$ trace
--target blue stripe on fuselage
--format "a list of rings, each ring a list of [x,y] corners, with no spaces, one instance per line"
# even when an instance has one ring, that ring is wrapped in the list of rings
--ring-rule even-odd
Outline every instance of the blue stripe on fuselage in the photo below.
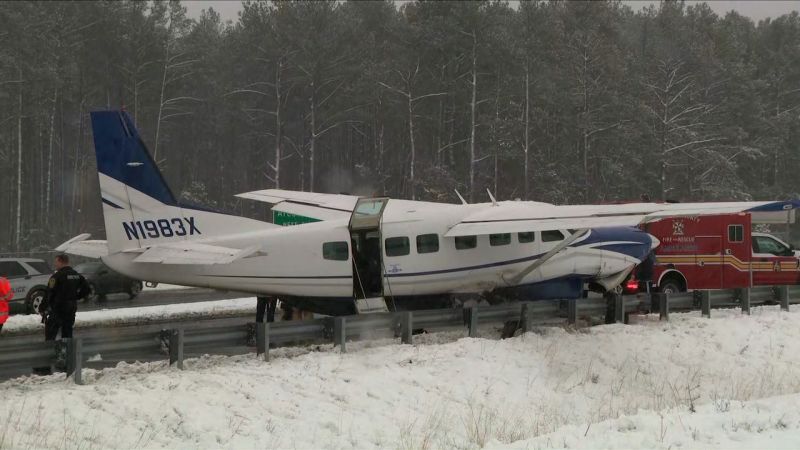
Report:
[[[615,227],[613,228],[602,228],[590,230],[589,235],[570,245],[569,248],[580,248],[585,247],[611,251],[635,258],[641,261],[650,253],[652,240],[646,232],[634,227]],[[535,260],[541,257],[546,253],[541,253],[535,255],[519,258],[478,265],[421,272],[405,273],[386,273],[385,276],[390,278],[433,275],[497,267]],[[620,241],[629,241],[634,243],[628,244],[621,244]],[[601,244],[608,241],[608,245]]]

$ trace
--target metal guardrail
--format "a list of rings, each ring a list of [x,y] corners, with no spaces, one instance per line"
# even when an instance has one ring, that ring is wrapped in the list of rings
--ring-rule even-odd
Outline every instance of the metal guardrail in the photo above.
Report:
[[[564,300],[549,300],[474,307],[466,309],[446,309],[370,314],[299,321],[268,323],[254,323],[246,317],[229,317],[198,322],[176,321],[137,326],[94,328],[80,332],[78,337],[52,342],[41,342],[41,336],[25,335],[0,337],[0,378],[8,378],[31,373],[33,367],[52,367],[60,362],[66,366],[66,373],[77,383],[82,383],[82,367],[106,367],[122,361],[151,361],[168,359],[170,364],[182,369],[184,358],[206,354],[246,354],[254,351],[268,361],[270,348],[317,343],[333,342],[344,353],[348,341],[399,337],[403,343],[412,344],[415,330],[435,331],[466,328],[470,337],[476,336],[478,325],[512,326],[526,331],[539,324],[576,324],[578,319],[602,316],[623,324],[631,313],[659,313],[662,320],[667,320],[671,311],[700,311],[703,316],[710,317],[711,309],[739,307],[747,315],[753,305],[780,304],[782,310],[788,310],[790,304],[800,303],[800,285],[711,291],[697,291],[667,295],[661,293]]]

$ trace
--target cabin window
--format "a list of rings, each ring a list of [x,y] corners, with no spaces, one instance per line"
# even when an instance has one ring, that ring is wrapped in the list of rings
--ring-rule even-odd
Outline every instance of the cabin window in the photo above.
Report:
[[[564,234],[559,230],[549,230],[545,231],[542,231],[542,242],[551,242],[560,241],[564,239]]]
[[[743,225],[728,225],[728,242],[743,242]]]
[[[519,243],[530,243],[535,241],[535,233],[533,232],[522,232],[518,233],[518,239]]]
[[[347,242],[343,241],[338,241],[334,242],[329,242],[323,243],[323,258],[327,260],[347,261],[349,256],[349,252]]]
[[[501,246],[510,244],[511,240],[511,236],[510,233],[504,233],[502,234],[490,234],[489,238],[491,246]]]
[[[477,247],[477,236],[461,236],[455,237],[455,245],[457,250],[473,249]]]
[[[423,235],[417,235],[416,240],[417,252],[421,254],[426,253],[433,253],[439,251],[439,239],[437,234],[427,234]]]
[[[402,256],[410,254],[410,245],[408,237],[393,237],[385,239],[385,250],[386,256]]]

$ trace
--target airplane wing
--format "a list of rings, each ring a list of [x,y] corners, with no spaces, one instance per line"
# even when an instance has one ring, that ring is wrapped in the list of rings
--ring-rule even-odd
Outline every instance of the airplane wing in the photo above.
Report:
[[[313,218],[321,221],[339,219],[349,219],[359,199],[367,197],[339,194],[329,194],[273,189],[268,189],[237,194],[236,197],[254,200],[273,204],[272,210],[278,212]],[[411,209],[434,208],[440,207],[443,203],[391,199],[394,204],[402,203],[406,207]]]
[[[275,204],[286,202],[303,205],[312,206],[318,208],[351,213],[357,202],[360,197],[358,196],[338,194],[329,194],[295,191],[276,189],[269,189],[238,194],[235,197],[250,199]]]
[[[521,202],[503,202],[495,207],[485,209],[466,217],[447,232],[446,237],[517,232],[527,232],[560,229],[582,229],[621,226],[634,226],[668,217],[707,215],[733,213],[785,211],[800,207],[800,201],[788,201],[784,202],[737,202],[665,204],[655,203],[639,203],[612,205],[566,205],[562,206],[532,205]]]
[[[136,249],[132,252],[142,252],[132,262],[149,263],[174,264],[201,265],[228,264],[240,259],[255,255],[260,249],[256,246],[240,249],[189,242],[178,242],[172,243],[155,245],[144,250]]]
[[[89,240],[90,234],[85,233],[71,239],[55,248],[56,251],[73,255],[82,256],[92,258],[100,258],[108,255],[109,251],[108,250],[107,241],[103,240]]]
[[[326,194],[275,189],[268,189],[237,194],[236,197],[254,200],[274,204],[271,210],[279,212],[313,218],[319,220],[329,220],[346,218],[350,217],[359,197],[350,195],[336,194]]]

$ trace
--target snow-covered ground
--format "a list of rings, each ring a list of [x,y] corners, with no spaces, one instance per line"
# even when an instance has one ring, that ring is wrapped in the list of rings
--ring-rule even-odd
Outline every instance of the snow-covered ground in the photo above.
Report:
[[[256,301],[255,297],[200,302],[141,307],[137,307],[90,311],[79,311],[76,315],[76,327],[80,327],[115,324],[119,323],[134,324],[144,324],[149,322],[156,321],[211,317],[217,317],[247,313],[251,313],[255,316]],[[43,329],[40,315],[14,315],[9,317],[1,333],[13,333]]]
[[[0,448],[56,447],[175,448],[538,448],[800,448],[800,312],[782,313],[775,307],[760,307],[749,318],[736,311],[713,311],[713,319],[701,319],[698,313],[673,314],[668,324],[649,316],[632,325],[610,325],[577,330],[546,328],[501,342],[492,335],[471,340],[456,332],[416,336],[415,346],[405,346],[389,340],[349,344],[347,355],[328,348],[274,350],[268,364],[251,355],[187,360],[185,372],[167,368],[165,363],[121,364],[115,368],[85,372],[86,386],[77,386],[59,376],[19,379],[0,384],[0,417],[6,418],[0,434]]]

